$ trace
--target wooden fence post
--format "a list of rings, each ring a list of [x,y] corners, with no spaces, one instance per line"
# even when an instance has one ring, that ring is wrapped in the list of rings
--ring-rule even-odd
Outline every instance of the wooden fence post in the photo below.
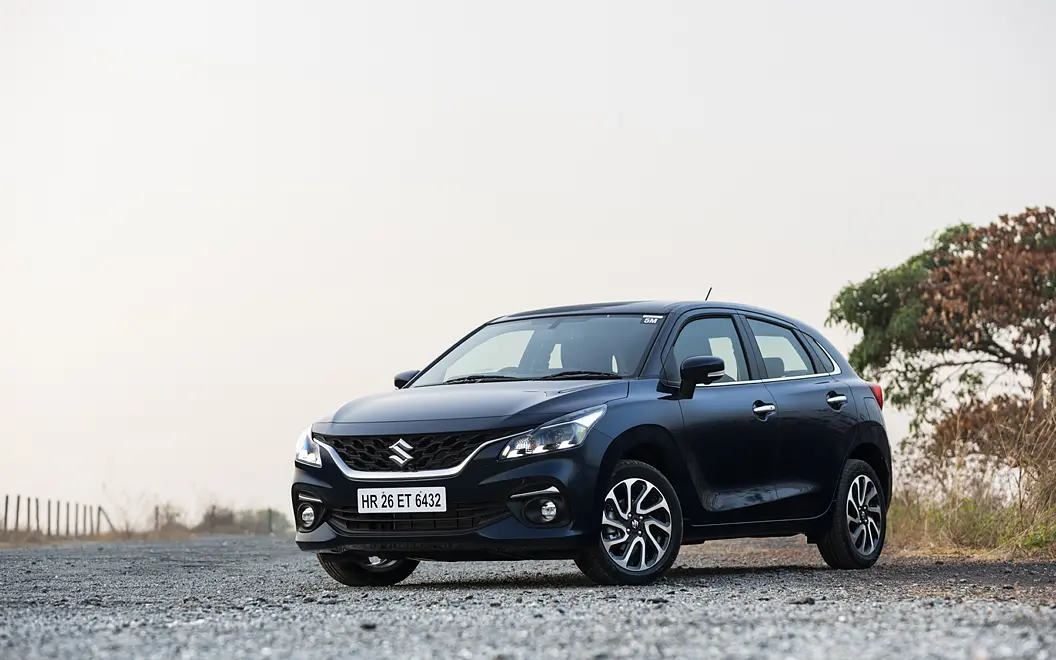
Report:
[[[154,508],[154,531],[158,531],[160,527],[160,513],[159,506],[156,505]]]
[[[51,501],[52,500],[48,499],[46,505],[47,503],[46,519],[47,517],[47,530],[46,534],[49,538],[51,535],[51,513],[52,509],[51,505]]]
[[[101,516],[102,508],[97,505],[96,510],[95,531],[97,535],[101,535]]]
[[[70,536],[70,509],[69,504],[68,500],[65,504],[65,536],[68,537]]]
[[[36,530],[39,534],[40,530],[40,526],[39,505],[39,498],[35,498],[35,512]]]
[[[26,529],[27,533],[32,531],[32,521],[31,517],[32,507],[32,503],[31,499],[27,495],[26,501],[27,507],[26,511],[27,515],[26,520]]]
[[[116,533],[116,530],[108,514],[100,506],[100,510],[103,516],[108,524],[111,533]]]
[[[85,536],[87,536],[91,533],[89,532],[88,517],[88,505],[82,505],[81,509],[82,513],[82,531]]]
[[[77,538],[79,532],[80,514],[80,507],[79,503],[74,503],[74,538]]]
[[[8,529],[8,516],[9,496],[5,494],[4,503],[4,514],[3,531],[6,533]]]
[[[14,527],[13,531],[18,532],[20,512],[21,496],[16,494],[16,501],[14,521]]]

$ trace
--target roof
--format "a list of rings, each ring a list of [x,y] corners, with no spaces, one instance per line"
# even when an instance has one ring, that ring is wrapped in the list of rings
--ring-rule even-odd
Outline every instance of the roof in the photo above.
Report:
[[[623,301],[621,302],[603,302],[538,309],[507,315],[494,320],[499,321],[537,317],[584,314],[679,314],[687,310],[712,308],[751,312],[785,321],[794,325],[801,325],[798,321],[779,313],[738,303],[711,301]]]

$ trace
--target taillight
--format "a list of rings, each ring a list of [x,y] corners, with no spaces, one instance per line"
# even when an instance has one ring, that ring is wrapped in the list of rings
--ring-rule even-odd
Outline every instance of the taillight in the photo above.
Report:
[[[878,384],[870,383],[869,386],[873,393],[875,399],[876,399],[878,405],[882,410],[884,403],[884,398],[882,386]]]

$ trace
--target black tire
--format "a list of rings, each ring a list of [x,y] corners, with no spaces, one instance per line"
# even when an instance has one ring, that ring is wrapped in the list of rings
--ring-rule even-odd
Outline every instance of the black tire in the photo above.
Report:
[[[403,559],[382,563],[375,567],[360,559],[355,559],[334,554],[319,553],[317,557],[320,564],[333,579],[347,586],[388,586],[396,584],[408,577],[418,567],[419,561]]]
[[[866,569],[875,564],[881,554],[886,537],[887,509],[886,498],[880,480],[871,466],[860,460],[853,459],[846,462],[842,471],[836,495],[835,509],[826,528],[817,545],[823,559],[831,567],[837,569]],[[863,490],[861,485],[871,483],[876,496],[870,496],[868,486]],[[851,512],[860,520],[873,522],[856,523]],[[867,501],[865,508],[859,504],[863,499]]]
[[[602,525],[598,540],[576,559],[576,564],[589,579],[598,584],[643,585],[655,581],[674,563],[680,549],[683,527],[681,507],[674,489],[662,473],[650,465],[638,461],[624,460],[617,464],[611,477],[604,486],[602,509],[597,515],[613,520],[622,515],[608,503],[607,496],[618,485],[630,480],[627,493],[627,518],[619,517],[620,521],[627,520],[627,542],[611,545],[617,552],[622,548],[628,560],[638,558],[637,564],[641,569],[637,570],[617,564],[605,546],[606,534],[619,538],[617,527]],[[667,508],[667,516],[659,509],[646,516],[637,515],[637,510],[646,505],[645,509],[659,501],[652,490],[640,485],[643,480],[662,495]],[[670,529],[665,546],[661,526],[662,522],[668,522]],[[640,547],[636,541],[635,536],[642,539]],[[662,547],[662,552],[656,550],[658,545]]]

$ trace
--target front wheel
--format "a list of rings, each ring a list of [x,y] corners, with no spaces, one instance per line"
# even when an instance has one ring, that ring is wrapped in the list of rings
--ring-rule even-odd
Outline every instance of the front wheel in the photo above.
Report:
[[[863,461],[852,459],[844,465],[837,493],[836,506],[828,526],[818,544],[818,548],[824,560],[830,567],[838,569],[862,569],[871,567],[879,558],[886,536],[886,504],[883,491],[879,488],[880,481],[872,467]]]
[[[361,559],[332,554],[321,553],[317,555],[319,563],[332,578],[347,586],[388,586],[396,584],[408,577],[416,568],[419,562],[405,559],[384,559],[377,557],[372,557]]]
[[[647,584],[657,579],[673,564],[679,551],[682,537],[682,513],[676,493],[664,475],[650,464],[627,460],[618,463],[608,485],[607,493],[602,503],[600,539],[575,560],[577,565],[589,579],[599,584],[623,584],[638,585]]]

